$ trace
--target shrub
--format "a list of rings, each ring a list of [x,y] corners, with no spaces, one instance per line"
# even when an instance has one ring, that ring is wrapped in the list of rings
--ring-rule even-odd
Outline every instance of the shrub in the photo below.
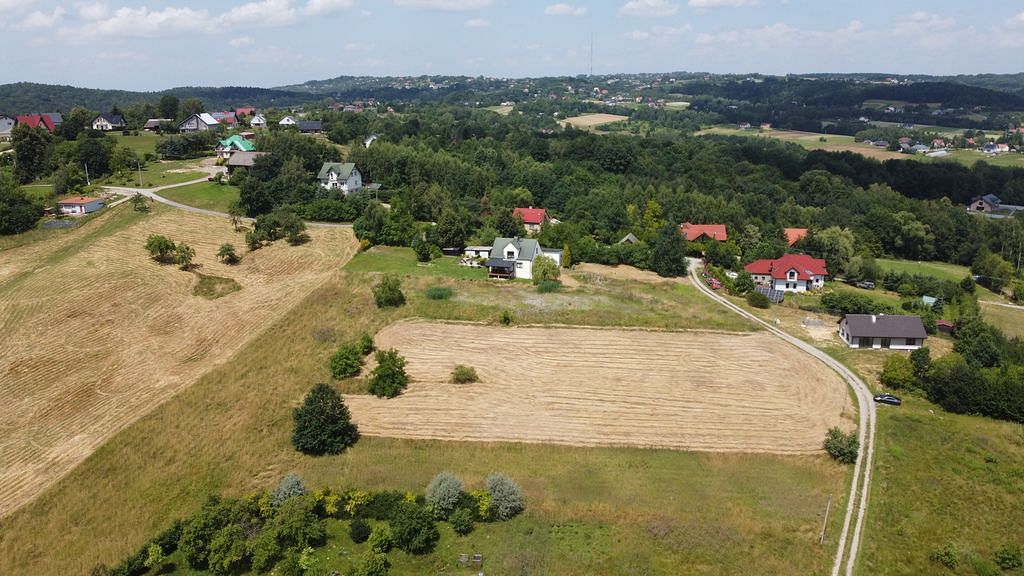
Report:
[[[408,377],[405,371],[405,359],[394,349],[376,351],[375,357],[378,365],[371,373],[369,383],[369,392],[377,396],[391,398],[397,396],[407,386]]]
[[[437,519],[445,519],[449,517],[459,503],[464,493],[464,486],[462,481],[451,472],[440,472],[428,485],[426,491],[426,502]]]
[[[405,501],[395,512],[389,521],[394,538],[394,546],[411,554],[425,554],[432,551],[440,537],[437,527],[430,513],[422,507]]]
[[[474,383],[480,381],[477,373],[473,367],[462,365],[457,365],[452,372],[451,379],[452,383],[459,384]]]
[[[489,521],[492,517],[491,497],[487,490],[474,490],[468,495],[472,498],[474,505],[474,510],[476,518],[481,521]]]
[[[384,520],[389,519],[404,502],[404,493],[397,491],[378,491],[367,495],[366,499],[358,509],[367,517],[379,520]]]
[[[500,323],[503,325],[508,326],[512,324],[514,320],[512,313],[508,309],[503,310],[499,318]]]
[[[240,259],[233,245],[229,243],[226,243],[221,245],[217,253],[217,258],[226,263],[232,265],[238,263]]]
[[[956,569],[959,564],[959,559],[958,554],[952,543],[947,542],[942,548],[934,551],[929,555],[929,559],[933,562],[950,569]]]
[[[823,445],[824,449],[834,458],[838,461],[844,464],[851,464],[856,461],[859,448],[859,442],[855,432],[847,434],[837,427],[831,427],[827,433]]]
[[[1002,570],[1012,570],[1024,567],[1024,553],[1020,545],[1008,544],[999,549],[995,554],[995,562]]]
[[[163,550],[159,545],[154,542],[149,544],[147,548],[146,559],[144,563],[144,566],[158,573],[162,570],[165,560],[165,555]]]
[[[746,299],[748,304],[756,308],[763,309],[771,308],[771,301],[767,296],[759,292],[753,291],[747,294]]]
[[[487,491],[491,499],[490,507],[494,518],[500,521],[508,520],[520,513],[524,508],[524,500],[519,486],[504,474],[496,473],[488,476],[486,483]]]
[[[474,514],[472,510],[461,508],[453,512],[450,517],[449,521],[454,531],[458,534],[464,536],[472,532],[474,528]]]
[[[536,284],[536,289],[538,293],[550,293],[558,291],[562,285],[560,281],[554,280],[545,280]]]
[[[180,243],[175,248],[175,261],[182,270],[189,270],[192,266],[192,262],[196,254],[195,250],[185,243]]]
[[[356,543],[362,543],[367,541],[371,534],[371,528],[367,521],[361,517],[357,517],[350,522],[349,531],[349,535],[352,541]]]
[[[432,259],[431,248],[432,245],[429,242],[419,239],[412,242],[412,247],[418,261],[422,263],[428,262]]]
[[[390,527],[386,524],[378,524],[371,532],[368,539],[370,549],[377,553],[385,554],[389,552],[394,545],[394,538]]]
[[[536,286],[543,282],[557,282],[560,274],[560,270],[556,262],[551,258],[544,256],[539,256],[534,261],[532,271],[532,281]]]
[[[356,576],[387,576],[390,567],[390,563],[386,554],[367,550],[361,557],[359,567],[352,573]]]
[[[280,506],[267,524],[265,529],[272,529],[277,535],[278,540],[284,548],[302,548],[323,542],[326,536],[326,526],[325,521],[316,515],[316,502],[312,497],[305,495],[288,498]]]
[[[449,300],[453,295],[453,290],[448,287],[437,286],[426,289],[426,297],[431,300]]]
[[[130,202],[132,206],[134,211],[139,212],[149,212],[150,208],[146,197],[140,194],[136,194],[131,197]]]
[[[360,336],[359,347],[361,352],[364,356],[369,354],[374,351],[375,347],[374,341],[371,335],[364,333]]]
[[[363,364],[363,347],[360,345],[350,345],[342,345],[330,358],[329,366],[332,376],[337,379],[349,378],[358,374]]]
[[[916,382],[915,370],[910,358],[901,354],[895,354],[890,356],[885,360],[880,377],[881,384],[890,389],[909,389],[914,387]]]
[[[241,567],[246,555],[246,547],[242,528],[236,524],[230,524],[218,531],[211,541],[209,547],[209,566],[211,573],[219,575],[225,575],[234,573]]]
[[[405,301],[405,297],[401,290],[401,281],[397,276],[388,274],[384,276],[372,289],[375,301],[378,308],[397,307],[404,305]]]
[[[977,557],[971,558],[971,566],[976,576],[1001,576],[1002,572],[998,566],[993,562],[985,558]]]
[[[283,478],[271,493],[271,505],[278,509],[283,503],[289,499],[300,496],[305,495],[308,491],[300,477],[294,473],[289,473]]]
[[[264,529],[259,535],[247,541],[247,549],[251,559],[251,567],[255,572],[260,573],[269,571],[280,558],[282,550],[275,531],[267,529]]]
[[[338,454],[354,444],[359,438],[358,428],[351,420],[351,416],[340,395],[332,388],[325,384],[318,384],[307,394],[301,407],[295,409],[293,416],[295,424],[292,439],[294,447],[301,452],[312,455],[331,454]]]

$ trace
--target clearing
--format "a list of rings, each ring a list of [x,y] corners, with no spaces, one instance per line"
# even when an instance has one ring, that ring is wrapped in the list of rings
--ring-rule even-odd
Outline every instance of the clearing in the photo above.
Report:
[[[396,348],[407,358],[411,384],[402,395],[389,401],[367,396],[348,396],[346,400],[361,430],[365,435],[450,440],[537,442],[582,446],[630,446],[712,451],[819,454],[826,430],[833,425],[850,425],[854,408],[842,380],[824,365],[767,333],[670,332],[538,327],[508,328],[468,324],[401,322],[385,328],[375,337],[379,348]],[[475,366],[482,382],[466,386],[447,383],[453,367],[459,363]],[[494,352],[517,351],[507,356]]]
[[[215,255],[221,243],[244,244],[242,234],[233,231],[227,221],[155,206],[152,214],[133,213],[127,204],[109,210],[79,227],[2,253],[0,269],[0,330],[6,335],[0,343],[0,454],[0,517],[28,502],[75,467],[114,434],[188,386],[212,367],[222,363],[329,277],[354,252],[355,242],[349,229],[311,229],[312,242],[296,248],[280,243],[243,256],[242,263],[232,267],[218,262]],[[198,276],[152,261],[142,246],[148,234],[162,234],[192,246],[203,272],[237,283],[241,288],[214,301],[192,295]]]
[[[500,115],[505,116],[509,115],[513,110],[515,106],[490,106],[483,109],[494,112]]]
[[[596,113],[592,114],[584,114],[576,117],[568,118],[562,121],[565,124],[569,124],[576,128],[590,128],[606,124],[628,120],[628,116],[617,115],[604,113]]]
[[[855,142],[852,136],[808,132],[792,130],[772,129],[763,130],[754,128],[747,130],[743,130],[730,126],[714,126],[694,133],[698,136],[705,135],[719,135],[749,137],[761,137],[777,139],[796,143],[809,150],[822,150],[836,152],[848,151],[858,153],[867,157],[880,160],[899,159],[909,159],[913,157],[863,143]]]

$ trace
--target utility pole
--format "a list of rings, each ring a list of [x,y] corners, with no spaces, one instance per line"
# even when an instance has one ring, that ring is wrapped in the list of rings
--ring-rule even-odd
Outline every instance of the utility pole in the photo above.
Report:
[[[87,185],[91,185],[91,180],[89,174],[88,167],[87,163],[83,163],[84,166],[87,179]]]

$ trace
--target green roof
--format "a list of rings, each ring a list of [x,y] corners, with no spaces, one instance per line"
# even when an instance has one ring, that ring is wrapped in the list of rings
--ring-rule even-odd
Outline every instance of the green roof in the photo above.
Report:
[[[332,172],[337,174],[338,178],[346,181],[355,168],[355,163],[349,163],[325,162],[319,172],[318,177],[319,180],[327,180]]]
[[[231,137],[219,141],[219,146],[223,148],[234,148],[240,151],[250,152],[255,151],[255,146],[251,141],[247,140],[239,135],[232,135]]]

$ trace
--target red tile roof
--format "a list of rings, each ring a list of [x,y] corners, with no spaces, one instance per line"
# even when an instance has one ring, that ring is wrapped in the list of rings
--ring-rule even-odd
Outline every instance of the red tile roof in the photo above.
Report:
[[[252,116],[255,112],[255,107],[239,107],[235,109],[235,114],[238,116]]]
[[[521,217],[524,224],[539,225],[549,220],[546,209],[529,207],[530,208],[515,208],[513,212],[513,217]]]
[[[723,224],[706,224],[704,225],[685,223],[680,226],[681,233],[683,233],[687,241],[694,241],[699,239],[703,236],[718,241],[727,241],[727,235],[726,226]]]
[[[788,245],[792,246],[802,239],[808,235],[808,229],[804,228],[785,228],[784,231],[787,238]]]
[[[774,279],[786,279],[790,270],[796,270],[798,280],[811,280],[813,276],[823,276],[827,275],[826,261],[801,254],[788,254],[774,260],[767,259],[754,261],[745,266],[745,270],[752,275],[769,275]]]
[[[42,123],[47,131],[51,133],[55,130],[55,126],[51,117],[47,115],[42,115],[34,114],[32,115],[21,115],[16,117],[16,122],[19,124],[26,124],[33,128]]]
[[[58,201],[58,204],[63,205],[78,205],[91,203],[100,200],[99,198],[81,196],[77,196]]]

